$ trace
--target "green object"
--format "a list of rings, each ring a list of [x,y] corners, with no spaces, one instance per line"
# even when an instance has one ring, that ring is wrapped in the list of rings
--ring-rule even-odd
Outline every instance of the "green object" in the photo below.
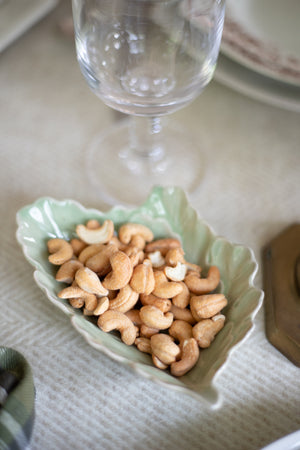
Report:
[[[42,198],[20,210],[17,215],[18,230],[17,238],[23,249],[24,255],[35,268],[34,278],[38,285],[46,294],[50,301],[70,317],[72,324],[92,346],[154,381],[179,391],[191,394],[199,398],[203,398],[215,406],[220,404],[220,398],[214,383],[215,376],[225,365],[232,350],[248,335],[253,326],[253,320],[262,302],[263,295],[262,291],[254,287],[253,282],[258,266],[252,251],[246,247],[234,244],[222,237],[216,236],[208,225],[200,219],[189,203],[185,194],[179,187],[169,188],[155,187],[144,204],[135,209],[116,207],[105,213],[92,209],[87,209],[73,200],[57,201],[51,198]],[[145,224],[151,228],[156,238],[171,236],[180,237],[188,261],[200,264],[204,272],[212,264],[219,266],[221,277],[219,291],[228,297],[228,305],[224,311],[226,322],[224,327],[209,348],[202,351],[197,365],[183,377],[175,378],[165,371],[161,371],[153,366],[150,356],[139,351],[133,346],[128,347],[114,334],[102,332],[89,318],[83,316],[81,312],[72,308],[67,301],[56,297],[63,286],[54,279],[56,268],[48,262],[47,240],[56,237],[71,239],[75,234],[75,226],[93,218],[99,220],[112,219],[117,227],[126,222],[137,222]]]
[[[4,347],[0,347],[0,366],[2,374],[2,384],[7,390],[7,395],[0,410],[0,449],[5,450],[24,449],[28,446],[32,432],[34,420],[35,402],[35,396],[33,378],[31,369],[25,358],[18,352],[10,348]],[[15,383],[11,383],[11,375],[15,377]]]

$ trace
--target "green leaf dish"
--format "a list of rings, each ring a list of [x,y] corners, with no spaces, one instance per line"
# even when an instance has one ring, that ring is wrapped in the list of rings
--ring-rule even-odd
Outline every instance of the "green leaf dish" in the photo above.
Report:
[[[195,210],[190,205],[184,192],[179,187],[154,187],[144,204],[134,210],[118,206],[105,213],[92,209],[86,209],[76,201],[68,200],[58,201],[51,198],[40,198],[32,204],[24,207],[17,214],[17,237],[26,258],[35,267],[34,278],[39,287],[45,292],[50,301],[70,317],[72,324],[90,345],[129,367],[139,374],[165,386],[207,401],[215,408],[222,403],[214,381],[228,362],[231,353],[249,334],[254,327],[253,320],[262,303],[264,293],[253,285],[258,266],[252,250],[246,247],[234,244],[222,237],[216,236],[210,227],[204,221],[200,220]],[[127,346],[122,342],[117,334],[102,332],[92,320],[70,306],[67,300],[59,299],[56,294],[62,289],[62,284],[55,280],[56,268],[48,262],[47,240],[56,237],[71,239],[75,234],[75,225],[83,223],[92,218],[100,220],[111,219],[115,224],[116,229],[125,222],[135,222],[145,224],[151,228],[156,238],[171,236],[180,237],[187,260],[200,264],[204,271],[211,265],[218,265],[221,275],[221,281],[218,291],[224,293],[229,303],[223,311],[226,317],[225,325],[209,348],[202,350],[198,363],[190,372],[179,378],[175,378],[166,371],[162,371],[153,366],[150,356],[141,352],[134,346]]]

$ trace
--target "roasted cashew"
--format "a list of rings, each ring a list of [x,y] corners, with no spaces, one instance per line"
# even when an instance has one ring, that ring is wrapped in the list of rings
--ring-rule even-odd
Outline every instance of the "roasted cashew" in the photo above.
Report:
[[[119,250],[124,251],[125,251],[126,248],[128,248],[128,246],[122,243],[121,242],[117,236],[115,235],[113,236],[112,237],[107,244],[114,244]]]
[[[78,260],[84,264],[85,264],[87,260],[98,253],[106,247],[104,244],[90,244],[92,245],[85,246],[85,248],[80,252],[78,256]]]
[[[68,299],[70,302],[70,304],[74,303],[69,299],[77,299],[77,304],[82,302],[83,301],[78,299],[82,299],[84,300],[85,308],[89,310],[89,311],[93,311],[97,306],[98,303],[96,295],[88,293],[82,289],[78,286],[69,286],[64,289],[57,294],[59,298]]]
[[[184,309],[182,308],[186,308],[189,304],[190,298],[190,292],[188,288],[184,282],[180,282],[180,283],[182,286],[182,292],[175,296],[172,300],[173,304],[178,307]]]
[[[61,265],[72,258],[73,254],[73,249],[70,243],[63,239],[58,238],[55,238],[48,240],[47,247],[48,245],[48,250],[50,254],[48,258],[49,262],[55,265]]]
[[[190,302],[190,309],[193,316],[197,321],[204,319],[210,318],[214,316],[220,312],[227,304],[227,300],[223,294],[207,294],[209,295],[192,296]]]
[[[145,252],[150,253],[152,253],[158,250],[161,252],[162,256],[165,256],[170,249],[181,247],[181,243],[178,239],[170,238],[166,238],[164,239],[159,239],[154,241],[147,244],[145,248]]]
[[[183,281],[186,275],[187,269],[186,265],[180,262],[179,262],[175,265],[177,266],[167,266],[164,268],[164,272],[169,280],[178,282]]]
[[[193,316],[189,308],[181,308],[172,304],[171,308],[170,312],[171,311],[174,317],[174,320],[182,320],[187,322],[193,325],[194,324],[196,323],[196,319]]]
[[[97,322],[100,329],[105,332],[109,332],[113,330],[118,330],[121,335],[121,340],[127,345],[132,345],[135,341],[137,333],[137,329],[133,323],[125,314],[118,311],[108,310],[103,313],[99,318]]]
[[[183,247],[175,247],[177,248],[170,249],[165,256],[165,261],[168,266],[176,267],[175,266],[179,263],[185,264],[184,256],[184,252],[182,248]]]
[[[152,354],[152,359],[153,363],[158,369],[162,370],[166,370],[168,367],[168,365],[162,362],[156,355]]]
[[[73,308],[78,309],[83,307],[85,303],[85,300],[81,297],[77,297],[79,298],[70,298],[69,301],[70,304]]]
[[[134,267],[138,264],[142,263],[144,259],[144,252],[138,248],[130,245],[123,249],[124,253],[126,253],[130,260],[133,267]]]
[[[171,374],[177,377],[182,376],[194,367],[197,362],[199,358],[200,353],[198,345],[194,338],[191,338],[184,341],[181,347],[181,359],[172,363],[171,366]]]
[[[192,337],[193,337],[193,331],[192,333],[193,328],[191,324],[185,321],[181,320],[174,320],[171,326],[168,331],[171,336],[181,344],[186,340]]]
[[[132,275],[133,269],[129,257],[125,253],[121,251],[117,251],[110,256],[110,262],[112,270],[105,278],[103,282],[104,287],[110,290],[117,290],[123,288],[129,281]]]
[[[147,255],[152,264],[152,267],[157,268],[164,266],[165,262],[165,260],[160,251],[158,250],[151,253],[147,253],[149,254]]]
[[[70,259],[72,260],[67,261],[61,265],[59,269],[56,274],[56,280],[60,282],[64,282],[65,283],[70,284],[74,281],[77,270],[84,266],[83,265],[82,263],[76,259]]]
[[[135,341],[135,344],[140,351],[142,352],[151,354],[152,352],[151,348],[150,339],[145,337],[137,337]]]
[[[138,249],[143,251],[145,247],[146,243],[146,241],[144,237],[138,234],[137,234],[133,236],[130,242],[130,245],[137,248]]]
[[[148,295],[144,294],[140,294],[140,300],[143,306],[148,305],[152,305],[156,307],[162,311],[164,313],[170,311],[172,304],[171,300],[170,299],[157,297],[151,293],[151,294]]]
[[[155,283],[155,287],[153,291],[152,292],[155,296],[163,298],[172,298],[180,293],[183,289],[180,283],[172,281],[169,281],[164,273],[164,272],[159,270],[159,271],[154,272]]]
[[[159,333],[151,336],[150,341],[152,352],[152,354],[156,356],[162,363],[169,365],[174,362],[180,353],[180,349],[178,345],[174,341],[172,337],[166,334]]]
[[[120,290],[116,297],[109,302],[109,309],[114,310],[120,311],[121,312],[126,313],[131,310],[136,304],[139,298],[139,294],[133,290],[130,286],[131,285],[127,285],[120,289]]]
[[[96,219],[91,219],[86,222],[86,228],[91,229],[97,229],[101,227],[101,226],[100,222]]]
[[[210,346],[212,342],[215,338],[216,334],[223,328],[225,320],[225,315],[219,314],[210,319],[204,319],[200,321],[193,327],[192,332],[193,336],[196,340],[200,348],[206,348]]]
[[[143,239],[143,243],[142,250],[144,247],[145,242],[151,242],[154,237],[153,232],[146,226],[141,224],[133,223],[126,223],[120,227],[118,234],[120,240],[123,244],[127,244],[131,243],[132,239],[134,238],[138,248],[141,248],[141,238]],[[134,237],[138,234],[139,238]]]
[[[147,259],[144,262],[134,267],[132,276],[130,281],[130,285],[133,290],[139,294],[144,294],[149,295],[153,290],[155,286],[155,281],[152,266],[146,263]]]
[[[85,291],[91,294],[95,294],[98,296],[108,296],[108,290],[103,287],[101,282],[99,278],[96,273],[91,270],[87,267],[82,267],[78,269],[75,275],[75,280],[79,287]]]
[[[207,278],[201,278],[195,274],[188,274],[185,278],[185,282],[190,290],[192,292],[197,295],[207,294],[214,290],[218,285],[220,281],[220,274],[219,270],[217,266],[211,266],[208,271]]]
[[[133,322],[135,326],[140,327],[143,323],[140,317],[140,313],[139,309],[132,309],[125,313],[128,318]]]
[[[113,244],[108,244],[99,249],[99,251],[88,258],[85,263],[86,266],[98,274],[98,276],[102,277],[108,274],[111,269],[110,256],[119,249]]]
[[[105,296],[105,297],[98,298],[98,303],[96,307],[93,311],[93,315],[95,316],[99,316],[109,309],[109,301],[108,297]]]
[[[87,244],[80,240],[81,239],[74,238],[72,239],[71,239],[70,243],[73,249],[74,255],[77,256],[80,254],[87,245]]]
[[[159,329],[150,327],[144,324],[142,324],[140,328],[140,333],[141,337],[150,338],[155,334],[159,333],[160,330]]]
[[[94,229],[95,228],[89,228],[86,226],[81,224],[76,226],[76,232],[80,239],[87,244],[106,243],[113,237],[114,231],[114,223],[110,220],[105,220],[102,225],[98,228]]]
[[[173,314],[170,312],[164,313],[159,309],[154,306],[150,305],[145,305],[140,310],[140,316],[144,324],[151,328],[155,328],[161,330],[169,328],[173,321]]]

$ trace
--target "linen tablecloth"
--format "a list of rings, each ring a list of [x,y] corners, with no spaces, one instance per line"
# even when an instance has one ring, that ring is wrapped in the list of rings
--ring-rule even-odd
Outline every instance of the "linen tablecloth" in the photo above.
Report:
[[[31,450],[66,449],[222,449],[258,449],[283,436],[300,428],[300,371],[267,341],[264,326],[264,308],[256,315],[254,332],[238,347],[217,379],[217,387],[223,398],[223,405],[218,409],[213,409],[205,402],[167,389],[141,377],[89,346],[72,327],[68,318],[51,304],[33,281],[33,269],[24,258],[15,236],[17,210],[41,196],[50,196],[58,199],[73,198],[88,207],[107,209],[99,191],[91,184],[84,165],[85,151],[92,137],[115,121],[117,116],[91,93],[79,70],[73,40],[62,33],[59,25],[70,10],[70,2],[61,2],[58,8],[3,52],[0,56],[0,108],[1,128],[0,203],[1,207],[0,274],[0,345],[15,348],[25,356],[32,369],[36,391],[35,421],[31,443]],[[300,220],[300,116],[247,98],[212,81],[202,95],[188,107],[173,115],[200,140],[206,161],[205,175],[198,191],[190,200],[200,216],[211,225],[216,233],[232,241],[252,248],[260,265],[255,284],[262,288],[261,248],[287,226]]]

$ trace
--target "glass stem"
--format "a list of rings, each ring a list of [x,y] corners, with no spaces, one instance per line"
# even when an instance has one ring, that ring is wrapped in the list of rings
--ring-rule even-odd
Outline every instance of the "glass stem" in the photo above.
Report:
[[[164,147],[163,130],[160,117],[131,116],[132,121],[130,129],[130,148],[133,155],[136,155],[136,158],[148,159],[150,163],[162,160],[164,158],[165,152]]]

